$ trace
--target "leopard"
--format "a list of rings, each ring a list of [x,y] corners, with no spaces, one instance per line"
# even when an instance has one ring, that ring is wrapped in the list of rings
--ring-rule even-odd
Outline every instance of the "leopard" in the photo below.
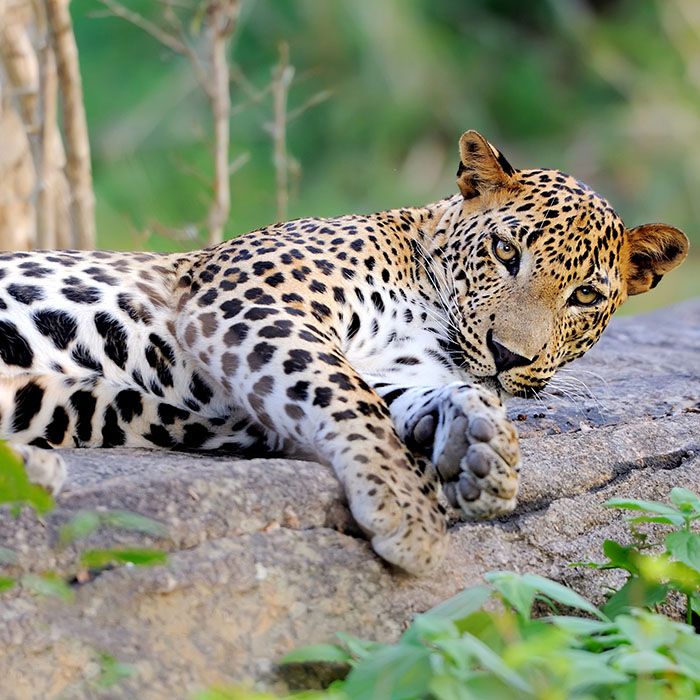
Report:
[[[501,151],[472,129],[461,135],[455,193],[429,205],[333,218],[305,218],[273,224],[195,252],[171,253],[58,250],[0,253],[0,433],[24,461],[30,478],[56,495],[67,478],[64,458],[47,448],[124,446],[216,452],[244,457],[281,455],[318,461],[335,471],[357,526],[388,565],[413,575],[429,574],[441,563],[449,543],[448,522],[503,517],[516,507],[522,460],[517,432],[503,404],[511,396],[530,397],[541,391],[559,368],[584,354],[600,337],[613,313],[628,297],[649,291],[687,256],[688,239],[678,228],[657,222],[628,228],[608,202],[585,184],[556,169],[515,169]]]

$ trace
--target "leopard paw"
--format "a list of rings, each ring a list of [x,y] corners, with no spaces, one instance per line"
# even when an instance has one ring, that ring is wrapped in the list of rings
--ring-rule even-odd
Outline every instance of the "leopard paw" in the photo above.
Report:
[[[367,482],[353,488],[348,489],[351,510],[356,521],[368,536],[375,552],[385,560],[403,570],[414,575],[424,575],[430,573],[442,560],[446,551],[447,539],[445,515],[433,494],[427,494],[414,484],[389,483],[379,476],[370,475]]]
[[[510,512],[515,507],[519,476],[520,452],[516,428],[507,418],[505,411],[497,396],[482,388],[460,384],[446,387],[437,404],[415,423],[412,437],[417,445],[432,445],[432,460],[444,483],[443,490],[450,504],[468,518],[490,518]]]
[[[65,483],[67,472],[66,466],[62,457],[53,451],[25,445],[12,444],[11,446],[23,462],[29,481],[44,488],[55,496]]]

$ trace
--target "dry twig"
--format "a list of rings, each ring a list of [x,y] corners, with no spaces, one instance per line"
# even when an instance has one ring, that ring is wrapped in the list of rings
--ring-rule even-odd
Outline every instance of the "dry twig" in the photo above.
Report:
[[[53,49],[56,57],[57,72],[62,95],[63,120],[66,143],[66,174],[70,188],[72,218],[76,233],[76,243],[80,248],[91,249],[95,247],[96,238],[95,231],[94,200],[89,143],[77,49],[67,0],[45,0],[45,5]]]

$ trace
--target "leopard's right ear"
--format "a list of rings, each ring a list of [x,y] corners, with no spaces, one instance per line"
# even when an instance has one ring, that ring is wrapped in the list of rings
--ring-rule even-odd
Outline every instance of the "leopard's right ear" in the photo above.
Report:
[[[464,133],[459,141],[460,162],[457,174],[457,183],[461,192],[465,199],[470,199],[490,191],[513,184],[513,176],[515,170],[504,156],[480,134],[473,129]]]

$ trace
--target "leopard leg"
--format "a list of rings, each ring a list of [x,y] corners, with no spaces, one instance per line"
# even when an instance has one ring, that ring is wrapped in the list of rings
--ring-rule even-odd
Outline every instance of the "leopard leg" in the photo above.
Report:
[[[14,443],[46,448],[57,447],[159,447],[186,450],[219,450],[242,456],[263,456],[271,452],[263,430],[252,423],[241,409],[231,407],[220,417],[203,416],[181,404],[175,405],[143,391],[138,385],[130,386],[116,385],[100,377],[76,378],[58,374],[0,377],[0,436]]]
[[[296,313],[287,314],[273,307],[261,309],[256,308],[238,320],[221,325],[223,329],[216,343],[206,338],[206,344],[225,349],[200,370],[227,391],[248,412],[251,419],[276,437],[280,443],[297,445],[301,450],[332,466],[344,488],[354,517],[370,538],[375,551],[388,561],[411,573],[425,573],[439,563],[445,550],[446,528],[444,513],[438,501],[435,475],[426,460],[418,461],[398,438],[387,407],[376,393],[356,372],[328,334],[299,319]],[[178,339],[193,358],[199,357],[198,335],[190,330]]]

